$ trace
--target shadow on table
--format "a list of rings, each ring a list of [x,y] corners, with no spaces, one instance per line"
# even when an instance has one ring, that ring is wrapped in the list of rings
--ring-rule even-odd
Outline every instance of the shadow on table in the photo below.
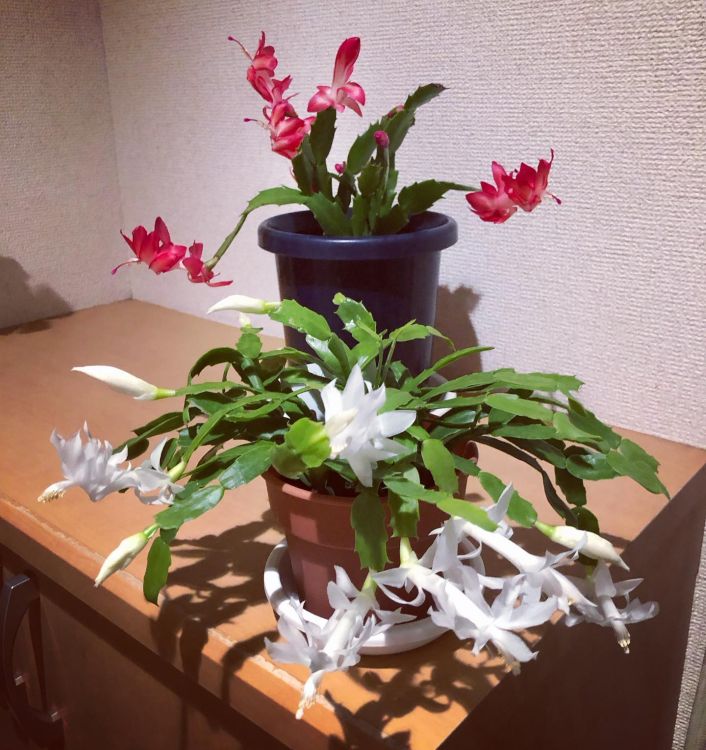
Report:
[[[32,285],[29,275],[18,261],[10,257],[0,256],[0,321],[7,321],[30,317],[34,320],[0,329],[0,335],[7,335],[11,333],[30,333],[49,328],[52,321],[42,319],[49,316],[62,317],[72,312],[69,304],[50,287],[44,284]]]
[[[386,746],[403,750],[411,746],[410,731],[391,731],[390,726],[396,719],[403,718],[419,707],[432,714],[443,714],[456,702],[467,712],[472,710],[504,674],[504,669],[500,661],[485,654],[473,658],[473,664],[464,663],[458,640],[450,633],[445,635],[437,642],[412,652],[384,657],[365,657],[357,668],[350,670],[349,675],[376,696],[354,712],[334,702],[334,709],[344,731],[344,740],[330,739],[330,750],[348,748],[364,750],[370,746],[372,736],[378,740],[384,732]],[[395,670],[391,679],[383,679],[377,670]]]
[[[239,616],[247,608],[266,600],[262,580],[265,564],[273,545],[257,541],[257,537],[273,527],[269,510],[260,520],[228,529],[219,534],[184,541],[177,539],[171,544],[174,558],[191,561],[170,573],[166,599],[161,605],[158,617],[153,624],[153,633],[162,657],[172,661],[178,648],[185,674],[197,680],[203,647],[208,639],[208,629],[216,627]],[[261,650],[263,637],[277,634],[269,632],[256,635],[253,644],[241,641],[225,656],[228,668],[224,673],[236,670],[248,656]],[[222,580],[238,578],[238,584],[224,584]],[[182,590],[176,596],[170,597],[169,591]],[[223,698],[227,699],[227,685],[225,685]]]
[[[209,636],[207,631],[237,617],[247,608],[266,601],[262,581],[263,570],[273,545],[257,541],[258,537],[273,527],[270,515],[267,511],[259,520],[228,529],[219,534],[188,540],[175,540],[172,545],[173,557],[188,563],[170,573],[166,597],[151,628],[161,656],[172,663],[178,651],[183,673],[197,684],[203,652]],[[247,658],[261,651],[264,637],[276,638],[277,631],[260,632],[250,639],[239,641],[228,650],[223,660],[222,681],[220,694],[221,706],[230,706],[230,678]],[[247,732],[256,746],[263,748],[284,748],[281,744],[243,718],[237,717],[238,732]],[[189,747],[189,706],[184,701],[181,713],[181,736],[184,749]],[[238,582],[233,584],[223,582],[237,577]],[[214,715],[214,725],[222,721]],[[170,597],[172,591],[180,592]]]

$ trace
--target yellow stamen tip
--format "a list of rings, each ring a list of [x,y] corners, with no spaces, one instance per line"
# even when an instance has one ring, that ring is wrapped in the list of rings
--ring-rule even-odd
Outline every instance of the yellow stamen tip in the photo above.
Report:
[[[63,490],[54,490],[52,491],[45,491],[37,498],[37,502],[42,503],[47,503],[60,498],[65,494]]]

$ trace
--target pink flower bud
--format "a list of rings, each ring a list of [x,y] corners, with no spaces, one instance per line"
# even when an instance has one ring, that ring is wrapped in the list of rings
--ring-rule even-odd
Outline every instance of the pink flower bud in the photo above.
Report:
[[[383,130],[379,130],[374,133],[374,138],[379,147],[384,148],[389,148],[389,137],[387,133]]]
[[[338,174],[343,174],[346,168],[346,164],[347,163],[343,162],[341,163],[337,163],[333,166]]]

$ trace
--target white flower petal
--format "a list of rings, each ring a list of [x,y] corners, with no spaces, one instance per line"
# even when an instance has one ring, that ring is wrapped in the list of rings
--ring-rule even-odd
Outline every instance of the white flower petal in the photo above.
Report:
[[[357,407],[359,402],[365,395],[365,388],[361,369],[359,365],[355,364],[352,369],[343,390],[342,394],[343,408],[347,409]]]
[[[444,416],[451,408],[438,408],[431,411],[430,413],[435,416],[440,417]],[[453,391],[448,391],[442,396],[442,401],[450,400],[457,397],[457,393]]]
[[[325,417],[327,421],[332,418],[343,410],[343,404],[341,392],[337,389],[335,380],[327,384],[320,392],[324,407]]]
[[[358,480],[364,487],[368,487],[372,486],[372,472],[373,464],[363,456],[359,454],[344,455],[353,472],[356,476]]]
[[[385,437],[391,437],[403,432],[414,423],[416,416],[416,412],[409,410],[398,410],[384,413],[378,416],[379,434]]]
[[[490,519],[497,524],[498,524],[504,519],[507,514],[508,507],[511,499],[514,494],[514,488],[511,482],[505,488],[498,499],[496,503],[487,510],[487,514]]]

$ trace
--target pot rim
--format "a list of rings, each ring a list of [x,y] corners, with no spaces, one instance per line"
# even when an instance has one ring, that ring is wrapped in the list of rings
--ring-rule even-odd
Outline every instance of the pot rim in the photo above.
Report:
[[[274,469],[270,468],[262,475],[267,483],[271,483],[278,486],[282,492],[301,501],[312,502],[338,507],[340,508],[342,504],[352,505],[355,498],[351,497],[324,494],[292,484],[289,480],[278,473]]]
[[[455,244],[458,238],[458,225],[452,217],[438,212],[427,211],[412,217],[406,229],[396,234],[360,237],[352,236],[326,236],[321,233],[310,211],[295,211],[276,215],[261,222],[258,228],[258,243],[260,247],[273,254],[299,258],[334,261],[352,261],[389,260],[422,254],[437,253]]]

